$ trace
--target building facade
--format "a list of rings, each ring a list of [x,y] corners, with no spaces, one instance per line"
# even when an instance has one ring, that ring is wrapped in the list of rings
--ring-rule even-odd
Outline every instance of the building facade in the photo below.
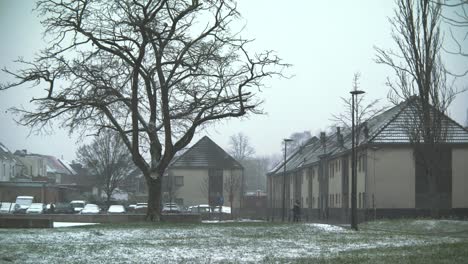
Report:
[[[12,181],[21,178],[25,166],[16,156],[12,154],[6,146],[0,143],[0,182],[5,181]]]
[[[430,190],[426,173],[427,163],[422,159],[425,145],[413,143],[408,135],[408,123],[414,110],[414,101],[409,100],[369,120],[357,128],[358,141],[356,162],[357,180],[357,206],[360,220],[382,217],[415,216],[428,216],[432,207],[437,207],[443,215],[468,215],[468,130],[446,116],[443,117],[444,137],[436,146],[437,163],[435,176],[436,190]],[[320,138],[314,137],[302,147],[289,155],[285,161],[280,164],[267,175],[268,210],[270,219],[281,219],[283,212],[283,188],[284,186],[285,214],[288,219],[295,200],[300,202],[302,209],[302,216],[304,220],[316,219],[345,222],[350,219],[351,197],[351,130],[337,128],[331,135],[322,134]],[[434,195],[437,196],[437,204],[432,203]]]
[[[244,181],[243,176],[243,166],[233,158],[214,142],[209,137],[205,136],[179,157],[174,160],[168,168],[168,172],[163,179],[163,200],[166,202],[175,202],[180,205],[189,206],[204,204],[208,204],[213,206],[218,205],[221,200],[225,206],[231,206],[231,200],[233,208],[239,208],[241,203],[241,195]]]

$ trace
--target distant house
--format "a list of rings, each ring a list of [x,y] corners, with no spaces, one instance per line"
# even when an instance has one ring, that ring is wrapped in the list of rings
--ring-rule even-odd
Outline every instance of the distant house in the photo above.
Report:
[[[173,161],[169,167],[167,175],[163,177],[163,197],[164,201],[171,201],[187,206],[203,204],[218,205],[221,200],[224,200],[224,205],[229,206],[229,193],[234,194],[233,199],[233,207],[239,208],[242,190],[243,174],[243,169],[242,165],[227,153],[206,135],[184,153]],[[233,191],[229,191],[230,183],[232,183]]]
[[[57,158],[53,156],[30,153],[27,152],[27,150],[17,150],[15,153],[16,158],[20,160],[24,165],[24,174],[28,175],[32,180],[37,181],[46,181],[51,183],[62,184],[68,184],[74,182],[74,178],[77,174],[71,166],[70,163],[62,159]]]
[[[28,153],[27,150],[17,150],[14,154],[24,165],[24,174],[31,178],[36,177],[47,177],[47,163],[46,158],[42,155]]]
[[[22,177],[23,175],[24,164],[14,155],[12,154],[6,146],[0,143],[0,181],[12,181],[17,180],[21,178],[25,178],[27,177]]]
[[[411,143],[408,134],[408,124],[415,121],[411,118],[414,112],[414,100],[408,100],[369,120],[358,128],[360,136],[357,151],[357,206],[361,217],[422,216],[427,215],[432,206],[429,202],[429,189],[425,176],[425,167],[416,153],[415,145]],[[300,202],[304,218],[313,219],[337,219],[346,220],[350,218],[351,196],[351,131],[338,128],[336,132],[328,136],[323,133],[320,138],[314,137],[303,146],[287,157],[286,162],[281,163],[267,175],[267,185],[269,216],[276,219],[281,218],[283,198],[283,182],[285,182],[285,209],[287,217],[296,199]],[[443,116],[445,139],[440,145],[439,173],[437,175],[437,194],[440,198],[440,203],[437,207],[447,214],[468,216],[468,130],[446,116]]]

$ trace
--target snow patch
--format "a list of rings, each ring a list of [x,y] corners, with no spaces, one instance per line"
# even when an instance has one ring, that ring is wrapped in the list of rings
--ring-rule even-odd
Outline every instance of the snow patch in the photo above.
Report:
[[[97,225],[100,223],[82,223],[64,222],[53,222],[53,226],[54,228],[69,227],[82,226],[93,225]]]
[[[320,231],[337,233],[338,232],[345,232],[348,230],[342,227],[333,225],[316,223],[310,223],[312,224],[307,223],[306,226],[313,227],[320,230]]]

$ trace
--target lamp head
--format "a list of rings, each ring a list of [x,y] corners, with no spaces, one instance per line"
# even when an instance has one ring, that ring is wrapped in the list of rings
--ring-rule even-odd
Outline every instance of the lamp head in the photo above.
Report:
[[[366,91],[358,90],[353,90],[349,92],[353,95],[355,95],[364,94],[365,92]]]

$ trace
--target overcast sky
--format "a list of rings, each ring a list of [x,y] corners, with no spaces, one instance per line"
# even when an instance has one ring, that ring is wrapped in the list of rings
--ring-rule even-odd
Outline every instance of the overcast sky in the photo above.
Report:
[[[390,68],[375,63],[375,46],[383,48],[395,48],[390,36],[391,29],[387,18],[393,15],[394,2],[389,0],[329,1],[293,0],[289,1],[256,0],[240,0],[237,5],[243,17],[241,22],[246,24],[245,36],[257,40],[249,48],[260,51],[267,49],[275,50],[284,61],[293,65],[289,72],[295,76],[290,79],[272,79],[267,82],[268,86],[261,95],[266,103],[262,106],[267,115],[255,116],[241,120],[227,120],[199,133],[193,143],[206,134],[223,148],[228,149],[229,136],[235,133],[242,132],[249,136],[258,155],[267,155],[280,152],[281,140],[294,132],[309,130],[314,134],[331,126],[330,116],[342,110],[340,96],[348,96],[352,86],[353,73],[361,72],[361,88],[367,92],[367,99],[382,98],[383,102],[389,104],[386,100],[388,89],[385,85],[387,76],[392,77],[393,73]],[[0,93],[0,141],[12,151],[19,149],[26,149],[30,152],[52,155],[70,160],[74,159],[77,146],[87,140],[79,139],[74,135],[70,137],[65,130],[58,128],[46,135],[29,135],[29,129],[16,125],[11,114],[7,111],[9,107],[21,105],[28,106],[28,100],[40,91],[29,88],[21,88]],[[12,61],[20,57],[30,59],[44,44],[42,38],[42,28],[36,15],[33,11],[34,1],[0,0],[0,67],[16,68]],[[465,124],[467,117],[468,93],[463,93],[454,101],[449,113],[452,118],[461,124]],[[450,58],[448,62],[449,66],[456,70],[468,68],[468,61]],[[0,81],[7,81],[10,77],[0,72]],[[468,84],[467,78],[458,82],[459,88]]]

